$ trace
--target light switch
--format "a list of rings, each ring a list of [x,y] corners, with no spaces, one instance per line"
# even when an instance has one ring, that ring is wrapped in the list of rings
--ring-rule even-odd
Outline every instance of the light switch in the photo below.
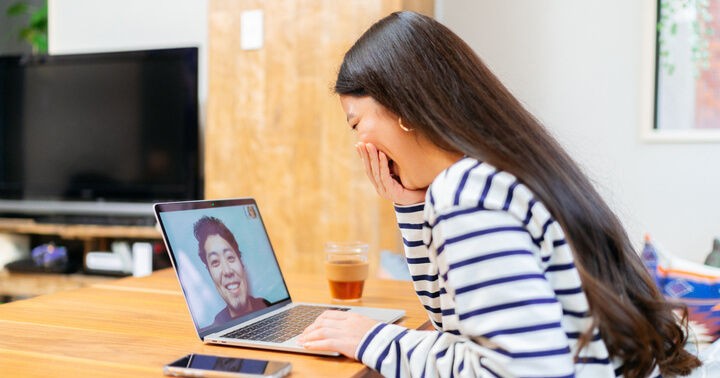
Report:
[[[241,48],[244,50],[256,50],[262,48],[263,44],[263,10],[251,10],[242,12],[240,21],[241,23]]]

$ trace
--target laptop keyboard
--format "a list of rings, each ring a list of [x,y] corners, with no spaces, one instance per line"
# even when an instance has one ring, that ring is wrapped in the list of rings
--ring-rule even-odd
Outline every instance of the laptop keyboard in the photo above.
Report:
[[[326,310],[331,310],[348,311],[350,308],[312,306],[304,305],[300,305],[277,314],[227,334],[223,337],[238,339],[282,343],[298,335],[317,318],[320,314]]]

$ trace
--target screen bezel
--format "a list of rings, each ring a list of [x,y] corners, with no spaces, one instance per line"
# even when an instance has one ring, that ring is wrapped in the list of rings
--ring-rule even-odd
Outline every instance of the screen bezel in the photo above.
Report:
[[[176,275],[181,287],[185,301],[192,318],[193,324],[200,339],[204,340],[206,336],[225,330],[249,320],[288,305],[292,303],[292,299],[284,276],[280,267],[278,259],[273,247],[259,208],[254,198],[250,197],[244,198],[176,202],[164,203],[156,203],[153,207],[156,219],[162,231],[163,239]],[[222,325],[208,329],[199,327],[196,317],[188,300],[188,296],[178,273],[179,271],[175,252],[170,244],[165,225],[163,223],[160,213],[194,210],[228,207],[243,207],[249,205],[254,205],[257,210],[257,217],[262,225],[265,234],[275,263],[280,274],[284,288],[288,295],[287,298],[278,301],[265,308],[240,317]]]

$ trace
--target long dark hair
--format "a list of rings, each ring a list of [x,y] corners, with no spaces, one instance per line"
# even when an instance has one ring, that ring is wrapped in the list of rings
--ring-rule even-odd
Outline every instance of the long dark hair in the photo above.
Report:
[[[624,376],[648,376],[657,363],[663,374],[687,374],[701,362],[683,349],[687,336],[687,308],[666,301],[645,269],[620,222],[578,167],[557,142],[502,84],[466,43],[446,27],[429,17],[410,12],[396,12],[379,21],[363,34],[345,55],[335,86],[335,93],[342,95],[371,97],[438,146],[448,151],[461,153],[491,164],[499,169],[513,174],[541,200],[561,225],[574,254],[585,294],[589,302],[591,315],[612,357],[624,360],[623,372]],[[579,351],[591,341],[592,327],[579,340]],[[681,309],[681,320],[672,312]]]

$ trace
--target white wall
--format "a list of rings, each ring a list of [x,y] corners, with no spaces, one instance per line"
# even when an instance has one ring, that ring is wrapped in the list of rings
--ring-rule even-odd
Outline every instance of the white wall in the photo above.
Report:
[[[134,50],[181,47],[199,47],[199,95],[201,120],[205,119],[204,112],[207,95],[207,50],[208,28],[208,4],[205,0],[49,0],[49,49],[51,54],[62,54]]]
[[[675,255],[702,262],[711,249],[713,237],[720,236],[720,143],[679,144],[647,144],[640,140],[641,124],[652,121],[655,0],[628,1],[624,0],[580,1],[547,0],[539,1],[511,0],[436,0],[436,17],[468,42],[499,77],[553,133],[596,183],[600,191],[625,224],[631,239],[640,244],[646,232]]]
[[[640,141],[641,124],[652,120],[655,0],[564,1],[560,0],[436,0],[436,16],[468,42],[503,81],[556,136],[596,182],[601,192],[623,220],[632,239],[639,243],[647,232],[672,253],[701,262],[711,247],[712,238],[720,235],[720,144],[647,144]],[[201,105],[207,96],[207,0],[50,0],[50,49],[52,53],[63,53],[196,45],[200,47]]]

